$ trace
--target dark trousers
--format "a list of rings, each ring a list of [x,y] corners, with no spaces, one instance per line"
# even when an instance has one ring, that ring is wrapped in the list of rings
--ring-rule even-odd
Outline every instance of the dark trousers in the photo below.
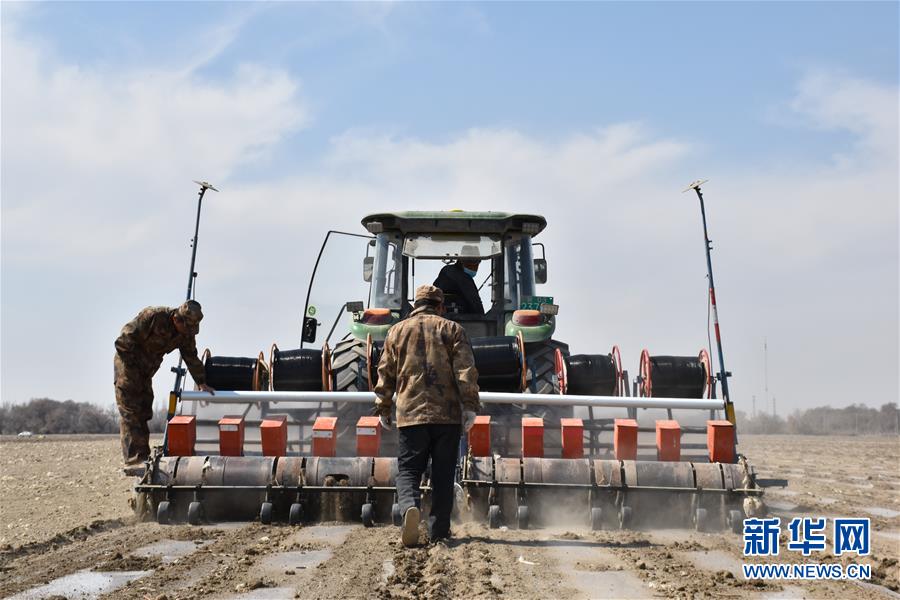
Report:
[[[399,428],[399,445],[397,487],[399,505],[402,515],[410,506],[419,506],[421,478],[431,457],[431,509],[428,520],[428,537],[433,540],[450,536],[450,519],[454,498],[453,487],[460,435],[460,424],[425,425],[408,426]]]
[[[152,388],[153,372],[147,372],[133,367],[123,361],[117,354],[114,360],[116,402],[121,416],[120,423],[120,437],[123,455],[126,464],[133,464],[147,459],[150,453],[148,421],[153,418],[153,404],[154,396]]]

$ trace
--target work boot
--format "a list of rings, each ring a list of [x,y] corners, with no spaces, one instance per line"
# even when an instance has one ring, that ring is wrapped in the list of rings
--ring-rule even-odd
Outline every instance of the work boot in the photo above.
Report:
[[[418,507],[412,506],[405,511],[401,528],[401,541],[404,546],[409,547],[418,545],[420,514]]]
[[[146,468],[145,462],[148,458],[138,456],[128,460],[124,463],[123,472],[128,476],[136,476],[141,477],[144,475]]]

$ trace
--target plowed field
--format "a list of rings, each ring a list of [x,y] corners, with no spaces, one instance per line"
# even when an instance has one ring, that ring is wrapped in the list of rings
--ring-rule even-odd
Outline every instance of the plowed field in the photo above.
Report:
[[[582,598],[717,597],[740,598],[897,598],[900,549],[900,439],[856,437],[844,438],[742,436],[740,451],[748,456],[763,477],[788,477],[789,487],[766,494],[773,513],[784,521],[800,515],[871,517],[873,551],[869,557],[835,557],[830,550],[808,556],[785,550],[783,529],[781,555],[753,562],[870,564],[873,577],[866,583],[848,581],[784,582],[743,579],[742,537],[729,532],[703,533],[687,530],[594,532],[572,527],[528,530],[490,529],[479,523],[456,524],[452,542],[407,549],[399,546],[397,529],[386,524],[367,529],[355,524],[321,524],[299,527],[245,523],[196,527],[137,522],[127,506],[133,479],[120,474],[118,441],[115,437],[49,436],[29,439],[0,438],[0,598],[95,597],[146,599],[231,598]]]

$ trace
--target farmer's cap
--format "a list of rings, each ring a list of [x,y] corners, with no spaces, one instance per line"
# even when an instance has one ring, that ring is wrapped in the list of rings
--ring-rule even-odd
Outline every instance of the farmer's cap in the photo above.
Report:
[[[426,284],[420,286],[416,289],[415,298],[416,301],[423,300],[427,300],[437,304],[443,303],[444,299],[443,291],[439,288],[433,285]]]
[[[202,309],[200,304],[194,300],[188,300],[179,307],[176,311],[176,316],[186,324],[190,333],[196,335],[199,331],[199,323],[203,317]]]

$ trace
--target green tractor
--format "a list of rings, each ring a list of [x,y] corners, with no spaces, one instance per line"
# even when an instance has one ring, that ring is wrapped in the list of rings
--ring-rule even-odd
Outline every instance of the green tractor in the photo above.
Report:
[[[334,345],[330,353],[332,392],[368,391],[375,387],[379,351],[391,327],[409,314],[416,285],[434,282],[433,278],[421,279],[421,274],[460,260],[481,261],[476,281],[483,291],[485,313],[463,312],[465,305],[455,293],[445,293],[446,317],[465,327],[475,351],[482,391],[515,392],[529,394],[557,394],[561,391],[557,373],[558,357],[569,357],[568,345],[553,338],[558,308],[551,297],[538,295],[536,286],[547,281],[547,264],[543,245],[533,240],[546,226],[546,220],[539,215],[463,211],[427,212],[374,213],[362,219],[363,226],[375,237],[369,241],[363,264],[363,275],[370,288],[368,302],[348,302],[344,305],[350,314],[349,333]],[[527,409],[496,405],[486,412],[496,418],[531,415],[545,418],[549,431],[557,430],[559,419],[572,415],[572,407],[531,406]],[[304,326],[304,342],[314,342],[318,324],[306,300]],[[356,405],[345,408],[358,411],[364,408]],[[535,248],[540,248],[540,258],[535,257]]]

